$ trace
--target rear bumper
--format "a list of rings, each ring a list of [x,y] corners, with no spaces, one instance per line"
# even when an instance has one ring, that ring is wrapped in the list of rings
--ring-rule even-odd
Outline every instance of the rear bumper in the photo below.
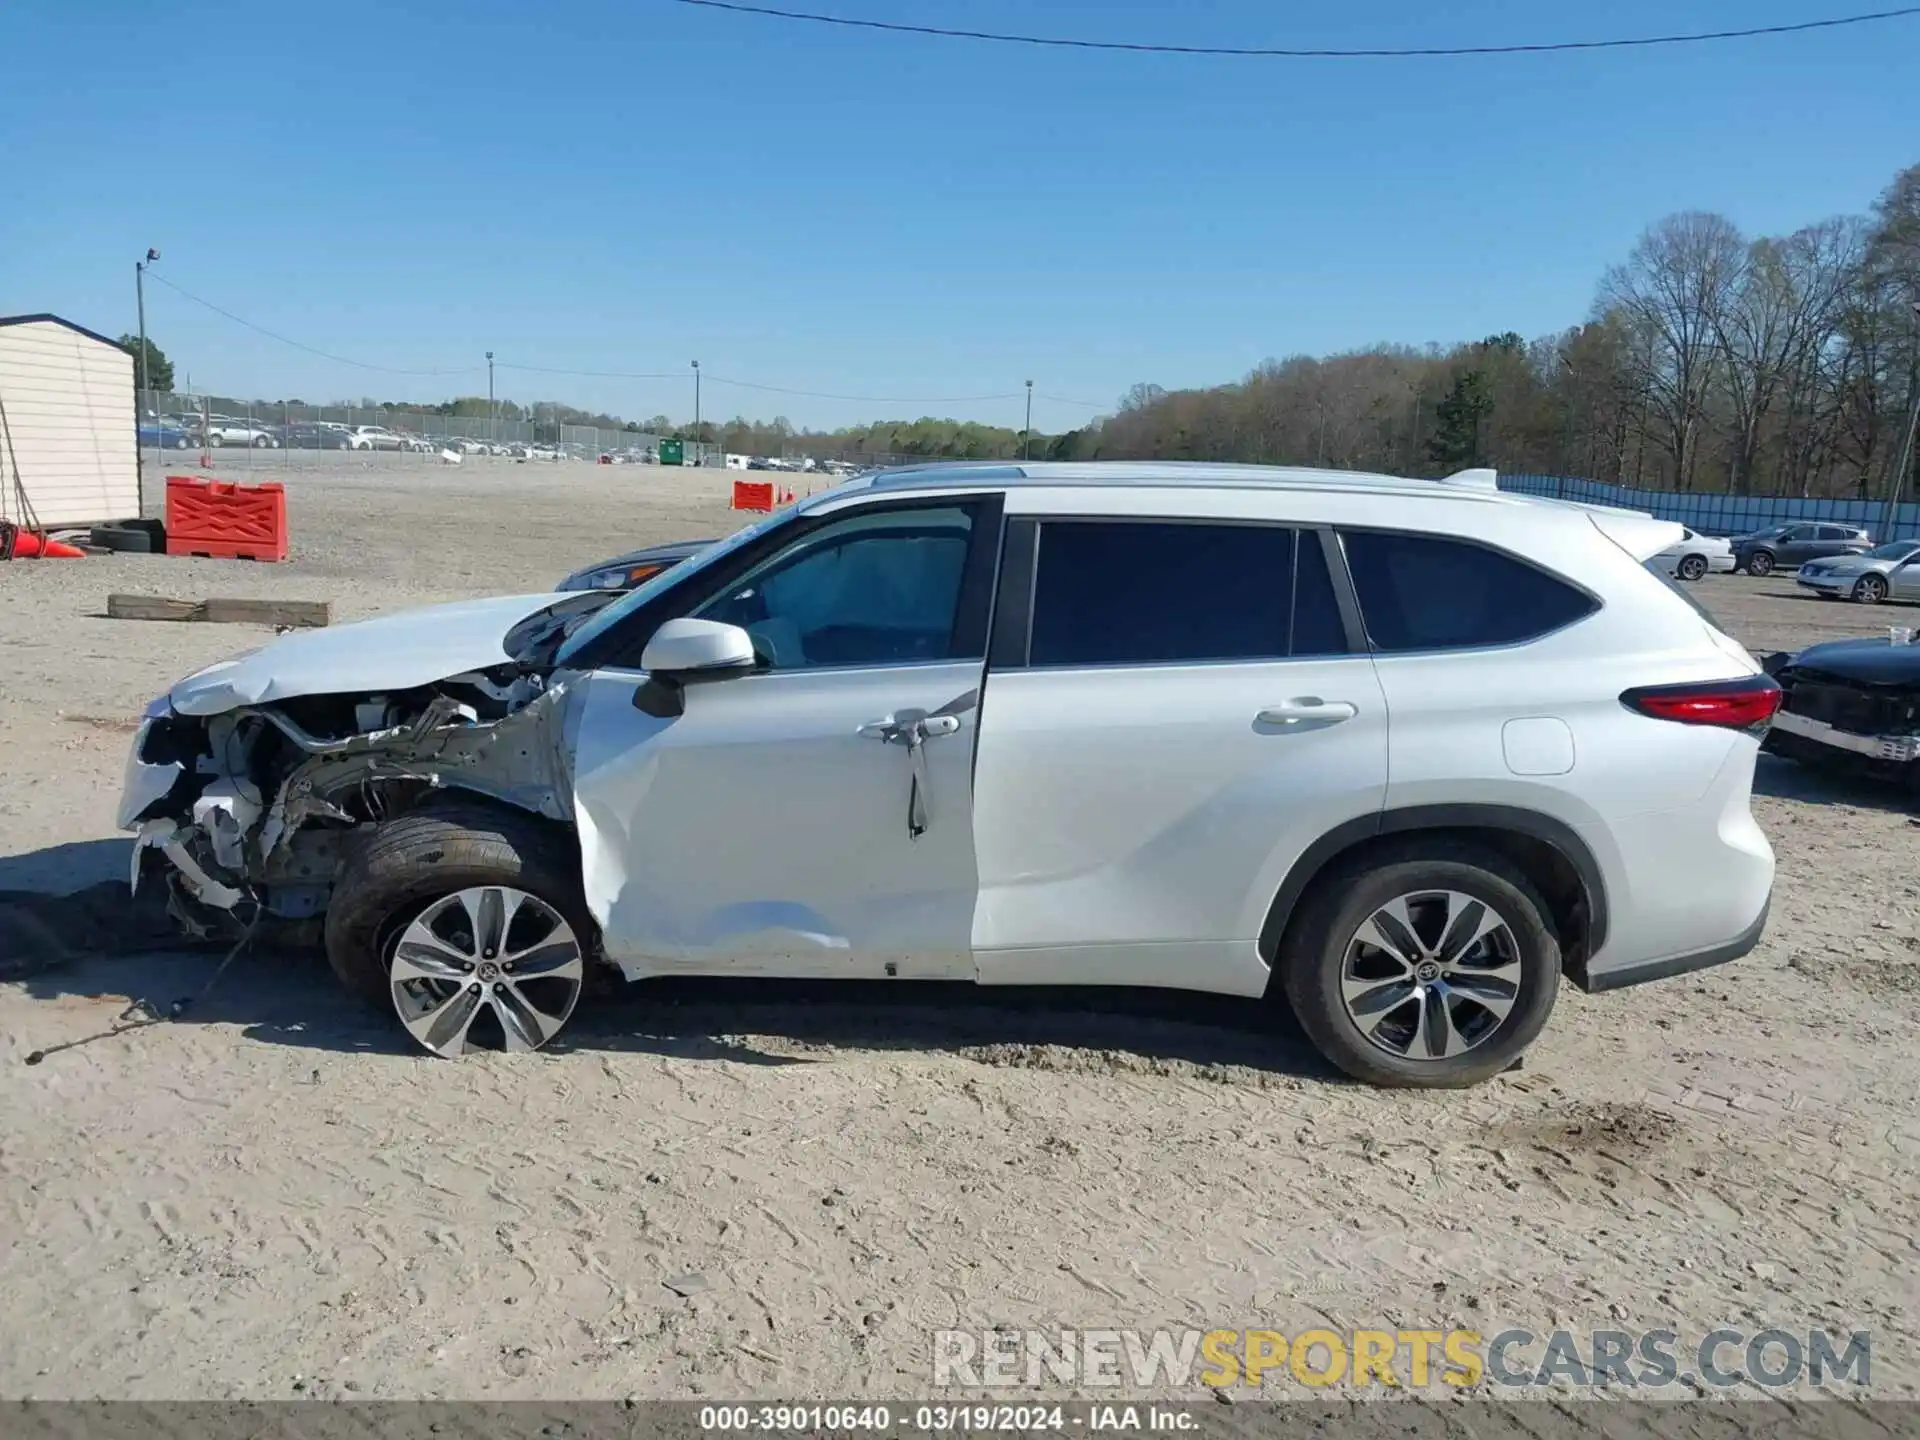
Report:
[[[1760,913],[1746,930],[1730,941],[1706,949],[1655,960],[1643,961],[1607,969],[1596,974],[1588,974],[1584,965],[1569,968],[1569,978],[1585,992],[1598,993],[1647,983],[1709,968],[1744,957],[1758,945],[1769,917],[1771,897],[1770,892]]]

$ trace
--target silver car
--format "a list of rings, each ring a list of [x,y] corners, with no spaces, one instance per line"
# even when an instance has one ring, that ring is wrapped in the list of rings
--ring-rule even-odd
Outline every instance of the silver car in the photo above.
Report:
[[[1888,542],[1863,553],[1808,561],[1797,573],[1796,583],[1826,598],[1845,598],[1871,604],[1891,599],[1911,601],[1920,600],[1920,538]]]

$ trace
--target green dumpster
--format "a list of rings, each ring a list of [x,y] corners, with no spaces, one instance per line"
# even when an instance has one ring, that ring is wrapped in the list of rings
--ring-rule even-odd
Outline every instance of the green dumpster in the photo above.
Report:
[[[658,446],[658,460],[661,465],[680,466],[684,464],[684,441],[677,439],[663,439]]]

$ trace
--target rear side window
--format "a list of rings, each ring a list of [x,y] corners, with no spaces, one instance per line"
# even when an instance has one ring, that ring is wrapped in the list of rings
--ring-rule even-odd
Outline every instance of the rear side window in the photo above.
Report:
[[[1533,639],[1581,619],[1598,608],[1593,598],[1547,573],[1510,556],[1469,542],[1431,536],[1375,531],[1344,532],[1343,543],[1369,638],[1382,651],[1421,651],[1506,645]]]
[[[1255,525],[1101,520],[1044,522],[1040,532],[1029,661],[1035,667],[1279,659],[1288,655],[1297,535],[1291,528]]]

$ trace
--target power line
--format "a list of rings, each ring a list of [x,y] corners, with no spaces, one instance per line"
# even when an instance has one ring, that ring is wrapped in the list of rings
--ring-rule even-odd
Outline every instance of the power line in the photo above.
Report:
[[[804,398],[825,399],[876,404],[940,404],[985,403],[1018,399],[1020,392],[983,395],[932,397],[866,396],[811,391],[766,385],[708,374],[708,381],[756,391]]]
[[[503,361],[496,361],[496,368],[504,370],[516,370],[531,373],[572,377],[605,378],[647,380],[669,380],[686,378],[688,372],[682,371],[664,372],[627,372],[596,370],[582,370],[541,366]]]
[[[1327,59],[1463,57],[1660,47],[1782,35],[1872,23],[1920,15],[1920,5],[1802,22],[1701,32],[1605,39],[1519,44],[1386,48],[1251,47],[1141,43],[962,29],[824,14],[722,0],[674,0],[681,4],[760,17],[922,36],[1043,47],[1192,56]]]
[[[481,367],[469,367],[462,369],[403,369],[364,362],[332,354],[287,337],[250,321],[181,287],[165,277],[149,270],[148,278],[154,280],[193,302],[233,322],[281,343],[332,362],[370,371],[405,376],[451,376],[477,373]]]
[[[483,367],[436,369],[406,369],[374,364],[332,354],[265,328],[187,290],[172,281],[151,272],[149,277],[193,302],[237,324],[290,347],[332,362],[364,370],[395,375],[422,377],[460,376],[478,373]],[[872,404],[979,404],[1018,400],[1021,391],[982,395],[930,397],[873,396],[814,391],[762,384],[702,372],[707,382],[784,396]],[[685,380],[688,371],[637,372],[550,367],[499,360],[494,363],[496,369],[552,376],[656,381]],[[1039,395],[1056,403],[1100,410],[1108,407],[1061,397]]]

